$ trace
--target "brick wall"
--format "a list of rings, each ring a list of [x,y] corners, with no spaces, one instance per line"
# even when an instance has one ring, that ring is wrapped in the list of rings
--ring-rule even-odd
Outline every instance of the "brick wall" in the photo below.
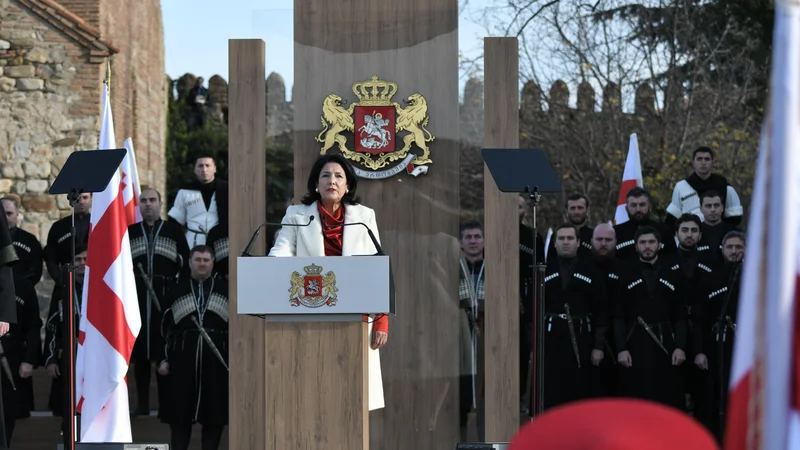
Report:
[[[111,70],[112,108],[114,116],[116,135],[121,146],[126,137],[132,137],[134,145],[141,184],[155,187],[165,195],[166,174],[165,169],[166,119],[167,103],[162,19],[159,0],[101,0],[100,35],[123,48],[111,60]]]

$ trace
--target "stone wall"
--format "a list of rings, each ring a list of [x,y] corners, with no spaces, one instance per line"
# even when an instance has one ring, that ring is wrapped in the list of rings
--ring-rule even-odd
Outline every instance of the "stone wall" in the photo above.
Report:
[[[61,0],[0,0],[0,195],[18,195],[22,201],[23,227],[45,242],[51,223],[69,213],[69,205],[63,196],[52,196],[45,193],[72,151],[97,148],[102,87],[108,57],[112,62],[111,94],[117,140],[120,147],[126,137],[133,137],[141,184],[155,186],[163,191],[165,184],[166,111],[163,39],[159,0]],[[73,7],[88,18],[80,17],[63,6]]]
[[[36,235],[45,243],[50,225],[67,211],[69,206],[65,198],[49,196],[46,192],[69,154],[78,149],[96,148],[98,139],[97,122],[99,107],[86,88],[99,85],[102,59],[93,59],[88,49],[70,38],[14,0],[0,0],[0,55],[0,144],[0,194],[14,193],[21,197],[24,217],[23,227]]]

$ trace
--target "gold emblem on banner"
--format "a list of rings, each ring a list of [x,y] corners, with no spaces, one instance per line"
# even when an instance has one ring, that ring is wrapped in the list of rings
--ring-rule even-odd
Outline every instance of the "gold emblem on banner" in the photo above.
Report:
[[[323,267],[313,264],[309,266],[304,267],[305,276],[297,272],[293,272],[291,276],[291,286],[289,290],[289,298],[291,306],[298,306],[302,305],[311,308],[317,308],[324,305],[331,306],[335,306],[337,302],[337,294],[338,289],[335,284],[336,280],[334,272],[330,271],[323,275]]]
[[[323,100],[321,121],[323,129],[314,140],[322,144],[321,155],[335,147],[348,159],[355,163],[357,173],[360,177],[379,179],[398,174],[405,169],[414,177],[427,172],[427,165],[432,164],[429,145],[435,138],[427,129],[429,121],[427,101],[419,92],[408,96],[405,109],[392,99],[399,89],[396,83],[379,79],[378,75],[373,75],[371,80],[353,83],[352,90],[359,100],[345,109],[346,100],[333,92]],[[348,138],[344,133],[352,135],[353,147],[348,149]],[[398,133],[405,133],[401,143],[397,143]],[[410,153],[413,145],[421,154]],[[397,165],[386,167],[398,161]]]

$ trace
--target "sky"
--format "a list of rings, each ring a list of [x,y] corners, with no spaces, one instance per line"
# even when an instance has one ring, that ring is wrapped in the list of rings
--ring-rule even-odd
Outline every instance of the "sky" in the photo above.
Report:
[[[281,75],[286,82],[286,93],[290,96],[293,74],[293,0],[173,0],[166,0],[161,2],[165,37],[167,75],[174,79],[188,72],[207,79],[216,74],[228,80],[228,39],[247,38],[260,38],[266,42],[266,75],[275,72]],[[483,27],[469,19],[470,14],[461,14],[459,21],[459,49],[467,58],[480,55],[486,33]],[[469,9],[475,11],[488,5],[492,0],[469,0]],[[462,76],[460,82],[462,90],[467,77]]]

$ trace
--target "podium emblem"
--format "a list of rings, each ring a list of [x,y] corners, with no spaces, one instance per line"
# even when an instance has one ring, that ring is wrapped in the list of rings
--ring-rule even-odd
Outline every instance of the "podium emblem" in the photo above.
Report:
[[[289,290],[289,298],[291,306],[298,306],[302,305],[311,308],[317,308],[324,305],[331,306],[335,306],[338,299],[336,293],[338,290],[335,285],[336,281],[334,271],[328,271],[324,276],[322,267],[312,263],[311,265],[304,267],[305,276],[297,272],[293,272],[291,276],[291,286]]]
[[[436,138],[426,129],[429,122],[426,99],[419,93],[414,93],[404,100],[405,108],[391,99],[399,91],[396,83],[379,79],[378,75],[372,75],[371,80],[357,82],[352,85],[352,90],[359,102],[351,103],[347,109],[342,105],[348,101],[333,92],[323,100],[321,121],[323,128],[315,140],[322,144],[321,155],[335,147],[348,159],[353,161],[355,171],[359,177],[373,179],[384,179],[398,174],[405,170],[415,177],[428,172],[428,165],[432,163],[429,144]],[[413,147],[419,154],[410,153]],[[398,133],[403,133],[398,142]],[[348,146],[351,138],[352,149]],[[345,136],[346,131],[351,137]]]

